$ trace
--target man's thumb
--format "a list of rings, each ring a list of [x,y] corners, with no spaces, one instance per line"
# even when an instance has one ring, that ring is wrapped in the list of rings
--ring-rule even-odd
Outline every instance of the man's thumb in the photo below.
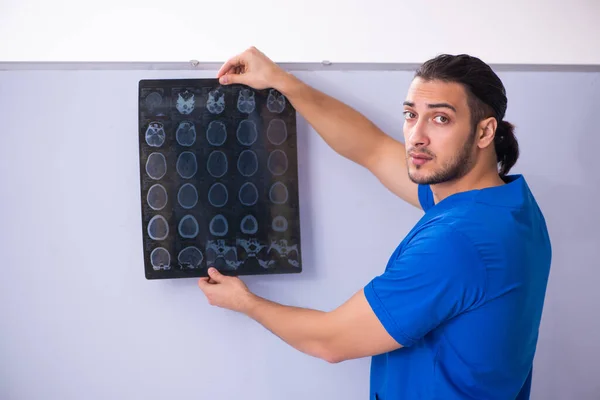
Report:
[[[210,278],[218,283],[220,283],[223,279],[224,276],[216,269],[216,268],[212,267],[208,269],[208,273]]]

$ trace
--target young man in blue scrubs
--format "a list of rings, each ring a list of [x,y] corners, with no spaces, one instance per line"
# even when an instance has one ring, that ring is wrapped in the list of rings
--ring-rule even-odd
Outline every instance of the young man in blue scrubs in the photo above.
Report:
[[[284,71],[254,47],[227,61],[217,74],[223,85],[239,83],[259,89],[273,87],[282,93],[335,151],[370,170],[387,188],[406,201],[425,210],[422,218],[393,252],[384,271],[340,307],[330,312],[281,305],[252,294],[239,278],[223,276],[213,269],[197,283],[211,304],[246,314],[298,350],[333,363],[371,355],[371,399],[528,399],[534,357],[551,261],[551,247],[545,220],[523,176],[507,174],[520,155],[512,124],[503,120],[508,102],[502,82],[487,65],[475,57],[442,55],[424,63],[416,72],[404,103],[404,144],[389,137],[354,109],[310,87]]]

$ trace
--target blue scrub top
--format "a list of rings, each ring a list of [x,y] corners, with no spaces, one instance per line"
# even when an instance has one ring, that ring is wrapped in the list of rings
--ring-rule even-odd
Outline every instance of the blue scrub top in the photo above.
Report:
[[[385,329],[403,347],[391,352],[374,356],[371,365],[371,399],[442,399],[529,400],[533,362],[551,262],[551,245],[544,217],[522,175],[508,175],[503,186],[456,193],[435,204],[430,186],[419,185],[419,200],[425,214],[392,254],[384,272],[364,287],[365,296]]]

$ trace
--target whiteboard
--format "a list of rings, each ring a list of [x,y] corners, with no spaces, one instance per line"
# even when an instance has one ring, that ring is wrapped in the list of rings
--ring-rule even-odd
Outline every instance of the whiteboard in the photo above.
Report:
[[[365,399],[368,394],[369,358],[331,364],[297,352],[247,317],[209,306],[193,279],[147,281],[144,276],[141,230],[138,143],[137,94],[139,79],[213,78],[217,70],[141,70],[95,69],[17,70],[0,72],[0,106],[2,110],[0,246],[4,268],[0,286],[0,317],[2,321],[0,397],[4,399],[52,400],[89,399],[289,399],[326,398]],[[600,102],[600,71],[521,71],[501,71],[509,97],[506,120],[514,122],[523,153],[513,172],[524,173],[547,219],[553,245],[553,264],[534,371],[533,400],[592,399],[600,392],[597,337],[600,333],[600,322],[593,317],[600,301],[598,262],[600,258],[600,215],[594,206],[600,194],[596,152],[600,145],[596,117]],[[243,277],[254,293],[285,304],[331,311],[383,270],[390,254],[421,215],[420,211],[396,198],[363,168],[337,155],[299,115],[298,120],[298,182],[304,271],[300,274]],[[294,72],[306,82],[358,109],[394,138],[402,139],[401,103],[412,76],[411,70],[371,70],[319,71],[299,70]]]
[[[419,63],[440,53],[469,53],[495,64],[580,65],[600,65],[600,26],[597,22],[600,11],[600,3],[596,0],[572,0],[567,4],[558,0],[534,1],[506,0],[499,2],[464,0],[449,3],[443,0],[416,1],[404,0],[347,0],[342,8],[333,0],[305,0],[294,3],[270,0],[231,0],[227,2],[183,0],[176,3],[152,0],[110,0],[81,2],[74,0],[47,1],[41,0],[3,0],[0,4],[0,38],[0,61],[56,62],[180,62],[197,59],[203,62],[222,62],[252,45],[256,46],[277,62],[319,62],[326,60],[336,63]]]

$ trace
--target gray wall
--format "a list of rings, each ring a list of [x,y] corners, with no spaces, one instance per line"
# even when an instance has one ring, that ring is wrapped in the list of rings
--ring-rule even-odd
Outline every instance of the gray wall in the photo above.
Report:
[[[1,144],[0,149],[0,253],[4,272],[0,281],[0,398],[7,400],[134,399],[365,399],[368,391],[369,359],[363,359],[332,365],[297,352],[245,316],[208,306],[194,279],[148,282],[144,277],[141,248],[136,85],[142,78],[213,77],[216,71],[75,71],[0,71]],[[597,155],[600,144],[598,112],[600,108],[600,72],[523,72],[500,72],[509,94],[508,120],[515,123],[523,154],[514,171],[525,174],[547,218],[554,248],[554,259],[535,366],[533,400],[600,399],[599,291],[600,213],[593,207],[600,194]],[[336,155],[301,118],[298,143],[300,169],[301,225],[305,271],[300,275],[249,277],[243,278],[256,293],[281,303],[328,310],[339,305],[383,269],[390,253],[421,215],[419,211],[396,199],[363,169]],[[401,107],[412,73],[399,71],[301,72],[299,77],[357,108],[394,137],[401,138]]]

